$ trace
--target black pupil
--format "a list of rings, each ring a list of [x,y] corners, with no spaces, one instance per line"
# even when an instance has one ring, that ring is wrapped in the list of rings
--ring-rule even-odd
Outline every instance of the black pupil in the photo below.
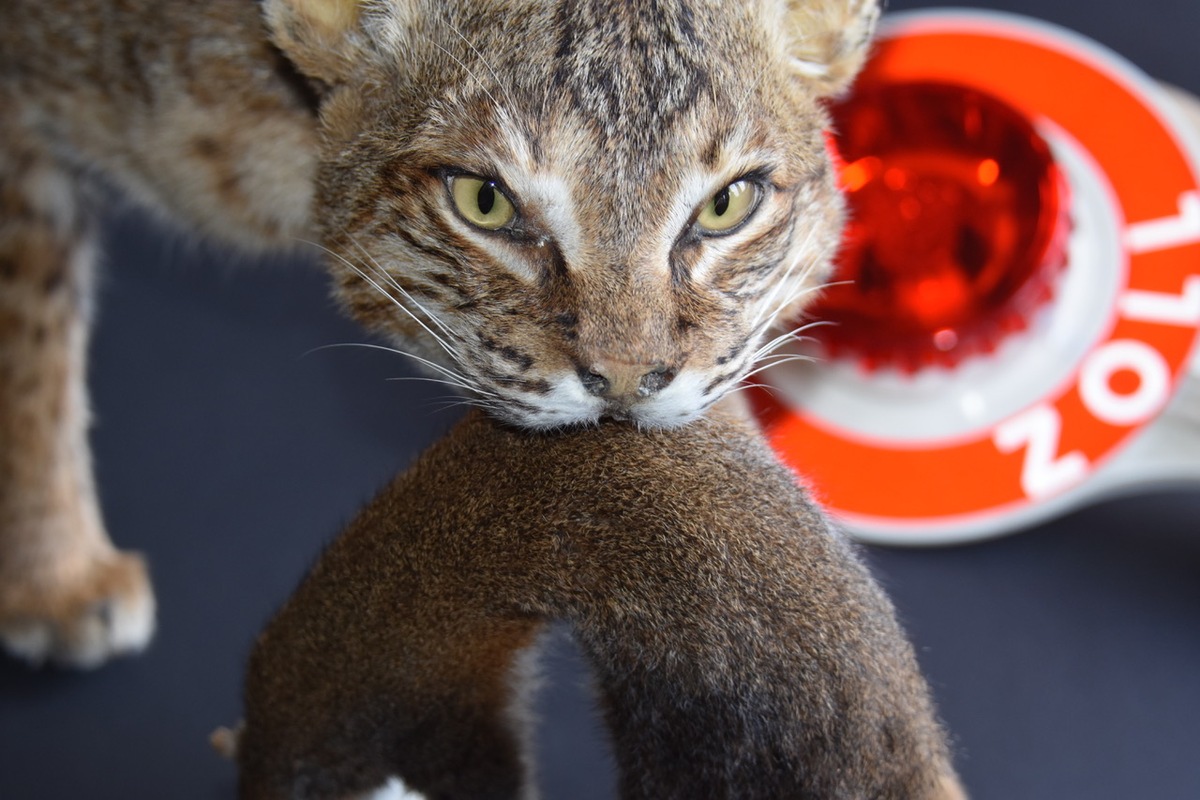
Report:
[[[722,216],[728,211],[730,198],[730,193],[728,187],[718,192],[714,199],[714,211],[717,216]]]
[[[489,214],[492,210],[495,204],[495,196],[496,192],[494,184],[489,182],[481,185],[477,195],[477,204],[480,212],[485,215]]]

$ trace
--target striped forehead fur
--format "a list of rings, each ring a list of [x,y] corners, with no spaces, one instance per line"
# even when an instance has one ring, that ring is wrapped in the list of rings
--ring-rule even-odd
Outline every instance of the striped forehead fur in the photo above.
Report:
[[[786,17],[784,0],[741,3],[690,0],[407,0],[419,12],[396,16],[388,36],[400,58],[372,73],[369,91],[328,103],[328,177],[320,203],[327,224],[360,242],[410,293],[459,337],[461,354],[449,361],[429,347],[420,350],[461,375],[497,413],[521,424],[538,427],[597,419],[610,406],[594,394],[593,366],[616,362],[662,371],[657,396],[630,402],[629,418],[651,425],[680,424],[694,417],[750,370],[767,320],[825,274],[843,213],[824,151],[819,87],[797,76],[778,27]],[[497,181],[519,211],[512,229],[486,232],[467,223],[446,191],[447,177],[463,173]],[[694,228],[697,213],[723,186],[746,176],[762,185],[762,199],[749,221],[726,237],[707,237]],[[370,285],[353,275],[342,277],[343,298],[357,314],[404,338],[422,333]],[[364,12],[369,34],[387,42],[377,29],[389,3],[375,2]],[[388,198],[368,206],[361,199],[372,190]]]

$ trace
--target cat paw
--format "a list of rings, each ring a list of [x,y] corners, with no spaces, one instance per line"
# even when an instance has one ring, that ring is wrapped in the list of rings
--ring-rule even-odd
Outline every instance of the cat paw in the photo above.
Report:
[[[140,556],[123,553],[110,553],[91,562],[83,569],[49,587],[14,591],[6,586],[8,601],[0,611],[0,645],[11,654],[35,665],[46,663],[78,668],[96,667],[115,656],[140,652],[148,644],[155,627],[155,601],[145,565]]]

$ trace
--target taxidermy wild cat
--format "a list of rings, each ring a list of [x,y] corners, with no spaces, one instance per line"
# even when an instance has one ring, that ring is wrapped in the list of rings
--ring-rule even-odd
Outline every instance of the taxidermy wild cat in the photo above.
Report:
[[[311,573],[258,639],[246,675],[244,728],[226,741],[237,752],[242,800],[347,800],[371,791],[395,775],[423,798],[536,798],[527,761],[529,655],[549,619],[570,623],[595,675],[600,704],[612,738],[622,799],[687,800],[810,798],[828,800],[961,800],[963,796],[925,685],[890,605],[848,544],[813,507],[755,430],[721,412],[684,429],[642,432],[613,422],[551,435],[517,431],[476,412],[383,491],[324,553]]]
[[[824,147],[822,98],[845,88],[860,65],[878,12],[877,0],[347,0],[6,0],[0,26],[0,641],[20,656],[86,665],[143,645],[153,628],[153,599],[141,559],[115,550],[103,528],[89,463],[84,370],[95,241],[95,178],[198,233],[254,249],[285,248],[310,240],[325,249],[339,299],[358,321],[398,343],[492,414],[535,430],[619,417],[646,429],[693,422],[741,380],[767,352],[763,334],[820,281],[840,230],[842,209]]]

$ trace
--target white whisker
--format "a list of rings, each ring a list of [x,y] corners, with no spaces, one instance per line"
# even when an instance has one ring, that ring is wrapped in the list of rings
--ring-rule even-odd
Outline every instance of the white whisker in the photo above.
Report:
[[[735,107],[735,113],[731,118],[736,119],[740,118],[745,106],[751,95],[758,87],[761,83],[769,66],[764,66],[758,72],[750,83]]]
[[[796,342],[811,341],[812,337],[801,336],[802,333],[811,329],[833,324],[827,321],[820,320],[810,322],[784,332],[759,347],[750,360],[753,364],[788,342]]]
[[[401,381],[410,381],[434,383],[447,386],[471,390],[475,390],[471,386],[457,381],[430,377],[428,376],[397,376],[383,379],[388,382]]]
[[[356,239],[347,232],[346,237],[362,254],[372,268],[374,273],[384,279],[391,286],[401,293],[403,297],[415,306],[431,320],[447,337],[452,339],[457,338],[457,333],[452,330],[435,314],[417,300],[413,295],[403,288],[395,278],[382,267]]]
[[[742,377],[742,381],[764,371],[783,364],[798,361],[812,363],[818,359],[808,356],[793,355],[785,357],[771,363],[759,365]]]
[[[447,22],[446,25],[459,39],[463,41],[490,73],[498,86],[504,91],[507,101],[515,108],[517,105],[508,87],[500,78],[496,71],[478,49],[462,32],[452,25]]]
[[[483,82],[469,66],[448,50],[436,42],[431,42],[435,47],[455,62],[478,84],[480,88],[488,97],[496,107],[497,111],[507,116],[504,106],[501,105],[491,93]]]
[[[314,242],[306,242],[321,249],[337,259],[354,271],[422,328],[457,362],[461,365],[463,364],[462,356],[443,339],[401,302],[360,268],[348,259],[325,246]]]
[[[323,350],[345,347],[356,347],[377,350],[403,356],[414,360],[440,373],[462,388],[484,395],[492,397],[498,397],[495,393],[481,388],[467,377],[437,363],[412,353],[394,348],[376,344],[347,342],[348,343],[334,343],[314,348],[304,355]]]
[[[773,386],[769,384],[758,382],[744,383],[729,390],[726,394],[731,395],[745,390],[759,388],[773,395],[777,395],[780,391],[778,387]]]
[[[762,365],[769,366],[791,360],[797,360],[816,361],[820,359],[817,356],[799,353],[774,353],[766,356],[760,360],[754,363],[755,367]]]
[[[766,308],[770,307],[779,291],[789,280],[795,268],[803,262],[816,263],[814,260],[805,258],[808,246],[816,232],[816,227],[810,227],[806,237],[797,250],[798,254],[789,265],[781,278],[777,280],[765,299],[760,302],[759,308],[753,321],[752,327],[760,322]]]
[[[497,404],[475,398],[464,398],[460,396],[452,398],[442,398],[435,407],[435,411],[445,411],[465,406],[473,408],[478,408],[488,411],[495,411],[501,408]]]
[[[827,282],[813,286],[804,286],[781,302],[777,305],[775,309],[768,318],[767,325],[771,326],[775,324],[780,314],[797,302],[799,299],[807,294],[820,292],[833,287],[853,284],[854,282],[849,280]]]

